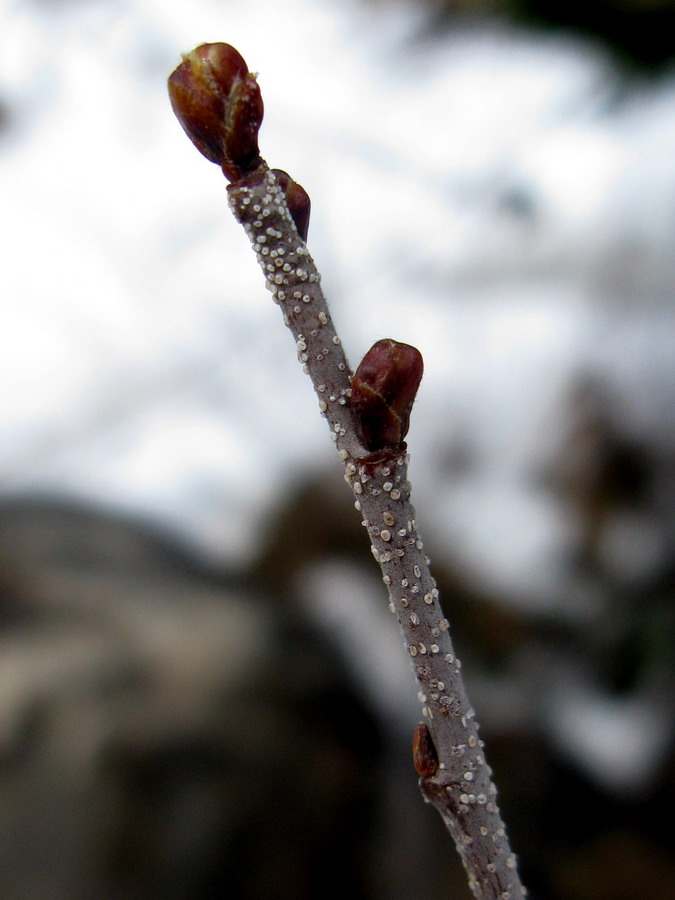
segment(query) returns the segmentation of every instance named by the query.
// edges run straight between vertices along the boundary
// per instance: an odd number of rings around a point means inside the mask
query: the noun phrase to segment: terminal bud
[[[364,357],[353,376],[350,403],[360,441],[370,453],[386,448],[401,445],[408,430],[410,414],[423,373],[423,361],[420,352],[410,345],[389,339],[384,339],[375,343]]]
[[[264,113],[262,97],[255,76],[249,72],[245,61],[235,48],[225,43],[212,43],[201,45],[183,56],[183,60],[169,77],[168,86],[172,108],[183,128],[194,144],[207,159],[220,165],[229,181],[237,181],[262,163],[258,147],[258,133]]]

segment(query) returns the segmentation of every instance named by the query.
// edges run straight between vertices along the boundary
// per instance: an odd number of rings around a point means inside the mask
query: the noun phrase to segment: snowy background
[[[626,428],[667,436],[675,379],[673,359],[673,190],[675,183],[675,90],[672,79],[621,89],[607,59],[589,46],[492,28],[415,41],[424,19],[408,6],[325,2],[160,4],[120,2],[8,3],[2,14],[3,49],[0,73],[5,120],[0,147],[3,240],[2,369],[0,464],[4,489],[52,489],[76,492],[165,519],[209,553],[224,559],[249,553],[258,518],[294,470],[330,458],[331,448],[240,230],[231,221],[219,172],[198,158],[173,119],[164,82],[183,50],[205,40],[228,39],[260,75],[267,110],[261,138],[264,156],[302,181],[314,201],[310,243],[354,365],[374,340],[386,334],[415,343],[424,353],[427,370],[411,433],[417,502],[458,552],[492,576],[516,586],[540,578],[566,527],[553,508],[525,484],[524,474],[549,452],[570,378],[580,375],[605,379],[621,396]],[[438,496],[438,449],[469,441],[479,463],[471,478]]]
[[[312,395],[243,233],[227,210],[224,178],[191,146],[170,111],[165,83],[181,52],[207,40],[234,43],[259,77],[266,108],[260,150],[271,165],[285,169],[309,191],[313,206],[308,240],[352,365],[381,336],[414,343],[425,356],[425,375],[408,436],[418,521],[436,559],[512,610],[543,619],[580,617],[592,629],[612,602],[606,582],[637,590],[667,566],[672,520],[673,403],[675,399],[675,77],[667,70],[656,79],[623,78],[610,57],[588,41],[528,32],[490,21],[429,34],[423,6],[306,0],[45,2],[13,0],[0,7],[0,178],[2,250],[0,345],[0,487],[5,497],[42,494],[81,498],[113,511],[137,515],[168,530],[209,565],[242,567],[256,558],[261,527],[304,479],[340,472]],[[663,696],[660,667],[655,680],[622,706],[570,678],[565,694],[547,699],[547,728],[561,749],[609,788],[620,791],[651,783],[671,744],[670,696]],[[580,548],[578,509],[570,483],[588,470],[571,450],[573,438],[599,423],[650,458],[649,502],[631,503],[606,517],[594,553],[604,569],[600,579],[569,563]],[[355,574],[317,566],[311,571],[316,596],[327,598],[354,575],[353,596],[372,589]],[[566,663],[545,654],[540,669],[560,677]]]

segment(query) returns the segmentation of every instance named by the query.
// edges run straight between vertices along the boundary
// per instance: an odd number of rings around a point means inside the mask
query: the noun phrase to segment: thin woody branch
[[[405,437],[412,403],[422,374],[421,356],[412,346],[388,340],[376,343],[353,376],[322,292],[320,276],[305,243],[309,214],[309,197],[286,173],[270,169],[258,154],[257,129],[262,118],[262,102],[255,81],[237,51],[225,44],[204,45],[188,54],[168,82],[173,106],[184,128],[201,152],[220,166],[232,183],[228,189],[230,208],[249,237],[271,293],[293,335],[298,357],[315,390],[321,414],[326,418],[371,545],[389,593],[389,607],[397,618],[418,688],[425,724],[418,725],[414,740],[414,762],[425,798],[437,807],[454,840],[466,868],[474,896],[494,900],[515,900],[525,894],[496,803],[496,791],[456,656],[411,505]]]

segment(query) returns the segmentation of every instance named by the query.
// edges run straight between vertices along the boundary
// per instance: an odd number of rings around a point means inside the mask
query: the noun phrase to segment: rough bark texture
[[[293,333],[300,362],[312,381],[322,414],[327,420],[365,528],[388,590],[390,610],[397,617],[419,690],[419,697],[439,762],[435,773],[419,778],[425,798],[437,807],[463,859],[475,897],[511,900],[525,895],[496,802],[496,795],[472,708],[469,704],[436,587],[417,529],[407,476],[408,460],[405,444],[371,455],[358,439],[349,402],[352,374],[329,314],[318,271],[292,220],[276,175],[267,169],[228,187],[231,209],[247,232],[276,303],[281,307],[285,323]]]

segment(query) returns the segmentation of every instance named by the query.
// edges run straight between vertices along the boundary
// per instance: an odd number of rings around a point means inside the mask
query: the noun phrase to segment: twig
[[[388,589],[390,608],[397,618],[418,687],[425,724],[418,725],[414,737],[414,761],[423,794],[438,809],[453,838],[468,873],[470,887],[477,898],[512,900],[525,895],[496,802],[496,791],[450,637],[449,628],[417,529],[410,494],[405,436],[410,409],[421,375],[421,358],[415,349],[393,341],[377,342],[353,377],[330,316],[319,274],[305,242],[310,203],[304,191],[284,173],[270,169],[257,152],[257,130],[263,117],[258,85],[236,50],[224,44],[203,45],[187,56],[168,81],[174,110],[189,136],[206,156],[219,164],[232,183],[228,188],[230,207],[250,238],[270,291],[294,337],[299,360],[312,382],[322,414],[327,420],[355,500]]]

